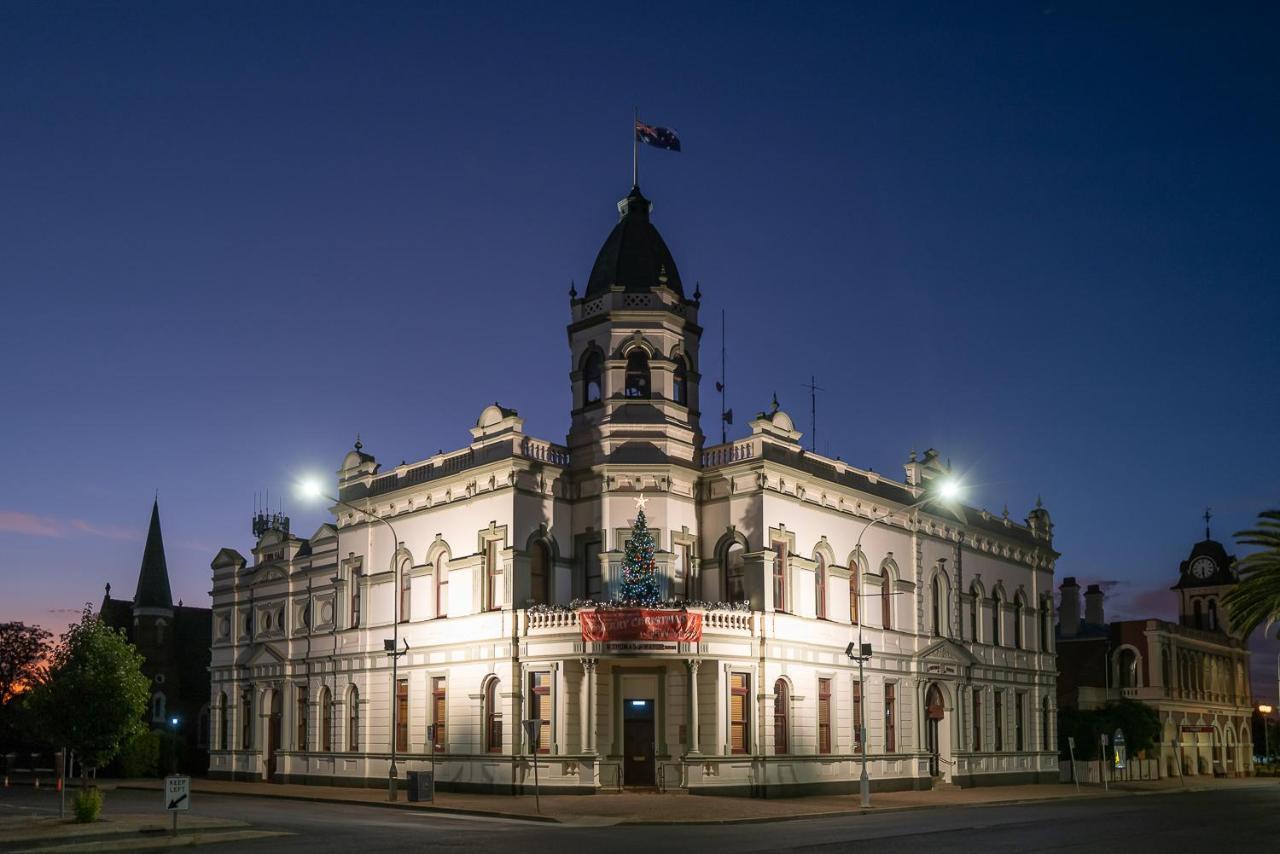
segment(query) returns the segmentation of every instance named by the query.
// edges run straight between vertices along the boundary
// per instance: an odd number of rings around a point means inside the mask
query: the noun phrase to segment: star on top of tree
[[[638,510],[643,511],[648,500],[642,492],[635,500],[636,505]]]

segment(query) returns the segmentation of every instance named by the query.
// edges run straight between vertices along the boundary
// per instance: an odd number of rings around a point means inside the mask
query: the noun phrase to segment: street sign
[[[1073,736],[1069,736],[1067,740],[1068,740],[1069,749],[1073,751],[1075,747],[1075,740]]]
[[[167,811],[190,811],[190,786],[191,778],[187,776],[169,776],[165,778],[164,799]]]

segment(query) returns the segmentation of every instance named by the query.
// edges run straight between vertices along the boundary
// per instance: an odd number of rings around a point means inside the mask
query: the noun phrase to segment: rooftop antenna
[[[816,453],[816,392],[826,390],[821,387],[816,386],[815,376],[811,375],[810,383],[802,386],[810,391],[811,403],[811,451]]]

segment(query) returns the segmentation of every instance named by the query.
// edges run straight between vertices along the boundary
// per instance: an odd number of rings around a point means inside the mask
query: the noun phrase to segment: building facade
[[[1237,583],[1235,560],[1206,530],[1206,538],[1193,546],[1187,559],[1181,562],[1178,581],[1172,589],[1179,594],[1179,622],[1156,619],[1105,621],[1101,588],[1091,584],[1084,594],[1085,610],[1081,617],[1079,587],[1074,578],[1065,578],[1061,586],[1058,695],[1061,708],[1093,709],[1120,699],[1138,700],[1156,709],[1162,724],[1161,739],[1155,750],[1162,776],[1195,775],[1242,776],[1253,772],[1249,654],[1246,639],[1233,632],[1221,597]]]
[[[144,658],[143,672],[151,681],[151,696],[145,720],[152,729],[177,734],[182,745],[184,755],[174,758],[183,770],[201,770],[207,766],[211,725],[208,702],[210,690],[209,666],[210,651],[205,638],[211,634],[211,609],[173,604],[162,535],[157,500],[153,506],[135,594],[131,601],[112,597],[109,583],[99,610],[99,619],[123,632]]]
[[[525,434],[520,415],[497,404],[484,408],[461,449],[386,469],[357,442],[337,473],[334,520],[303,540],[280,518],[260,519],[251,557],[224,548],[213,561],[213,777],[385,786],[394,745],[400,772],[434,766],[440,787],[509,792],[530,784],[535,751],[544,788],[583,793],[634,786],[703,793],[774,794],[856,790],[864,750],[874,788],[889,789],[1056,779],[1052,580],[1055,558],[1049,513],[1038,505],[1022,522],[978,509],[919,503],[948,471],[935,450],[911,456],[900,481],[804,450],[792,420],[775,403],[752,420],[747,437],[708,448],[700,427],[700,292],[687,295],[671,253],[650,220],[650,203],[633,187],[581,293],[570,290],[568,335],[573,406],[564,446]],[[583,608],[614,598],[639,499],[644,502],[665,597],[702,619],[699,638],[642,644],[584,640]],[[847,650],[860,634],[872,646],[862,682]],[[384,646],[395,639],[402,650],[395,673]],[[520,721],[541,720],[529,738]]]

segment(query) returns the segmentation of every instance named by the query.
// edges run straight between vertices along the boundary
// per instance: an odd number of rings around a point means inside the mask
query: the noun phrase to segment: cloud
[[[21,512],[0,510],[0,533],[11,533],[28,536],[52,538],[62,538],[81,535],[117,540],[135,540],[140,538],[139,533],[126,529],[109,526],[100,526],[78,519],[63,519],[42,516]]]

